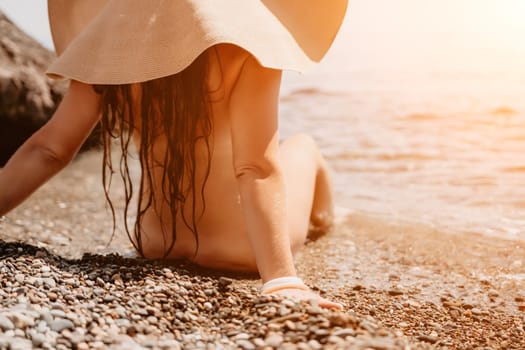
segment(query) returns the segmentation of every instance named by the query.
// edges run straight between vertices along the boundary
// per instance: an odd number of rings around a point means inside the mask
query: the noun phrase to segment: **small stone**
[[[64,311],[56,309],[54,309],[50,311],[50,313],[53,317],[60,318],[66,318],[66,313]]]
[[[49,288],[55,288],[56,286],[56,281],[52,278],[43,278],[42,280],[43,284]]]
[[[81,342],[77,344],[77,350],[89,350],[89,348],[88,344],[84,342]]]
[[[58,299],[58,295],[54,292],[49,292],[47,293],[47,297],[48,297],[50,301],[56,301]]]
[[[430,343],[431,344],[435,344],[439,339],[437,337],[430,335],[420,335],[416,338],[421,341]]]
[[[51,270],[49,266],[45,265],[40,268],[41,273],[49,273]]]
[[[351,288],[355,291],[359,291],[365,289],[365,287],[359,284],[355,285]]]
[[[322,329],[318,328],[319,329],[314,329],[313,333],[319,337],[324,337],[328,335],[329,335],[330,332],[326,329]]]
[[[312,350],[318,350],[322,349],[322,346],[317,340],[313,339],[309,341],[308,340],[308,344]]]
[[[296,325],[292,321],[288,320],[286,322],[285,320],[284,326],[288,329],[292,331],[296,330]]]
[[[354,330],[350,328],[345,328],[347,329],[342,329],[337,331],[333,333],[333,335],[342,338],[344,338],[348,336],[353,336],[355,335],[355,331]]]
[[[254,344],[247,340],[242,339],[237,341],[236,340],[236,344],[242,348],[242,349],[247,350],[255,350],[256,348]]]
[[[219,286],[224,288],[225,287],[226,287],[233,283],[233,280],[230,278],[224,277],[220,277],[219,280]]]
[[[48,325],[53,321],[53,317],[50,311],[46,309],[40,312],[40,318]],[[39,325],[39,327],[43,327],[42,324],[42,322],[40,322]]]
[[[320,307],[316,306],[308,306],[306,310],[308,314],[313,315],[318,315],[322,313],[323,313],[323,311]]]
[[[38,259],[47,257],[47,252],[43,250],[40,250],[36,252],[35,257],[38,258]]]
[[[65,329],[70,329],[74,328],[74,323],[69,320],[61,318],[58,318],[51,322],[50,327],[52,330],[58,333]]]
[[[405,293],[401,290],[396,288],[392,289],[391,288],[388,292],[389,295],[392,296],[399,296],[404,294]]]
[[[15,275],[15,279],[18,283],[22,284],[24,282],[25,278],[24,274],[17,274]]]
[[[240,333],[234,336],[235,341],[236,340],[246,340],[250,339],[250,335],[249,335],[245,333]]]
[[[162,348],[163,349],[176,350],[180,350],[182,349],[181,345],[177,340],[171,339],[167,339],[163,340],[160,340],[158,343],[158,347]],[[142,347],[135,347],[138,349]]]
[[[15,337],[9,340],[9,349],[12,350],[22,350],[31,349],[32,347],[32,343],[30,340],[21,338],[19,337]]]
[[[339,344],[343,342],[344,340],[338,336],[332,335],[327,338],[327,342],[333,344]]]
[[[270,332],[268,335],[264,340],[267,346],[269,346],[275,348],[279,347],[282,343],[284,339],[283,340],[283,336],[277,333]]]
[[[495,290],[491,290],[488,292],[488,296],[494,298],[495,298],[499,296],[499,292]]]
[[[254,345],[258,348],[264,348],[266,344],[264,340],[260,338],[256,338],[252,340]]]
[[[203,305],[204,309],[208,311],[214,310],[213,309],[213,305],[209,302],[205,302]]]
[[[11,318],[12,321],[15,326],[15,328],[20,329],[25,329],[28,327],[33,327],[35,323],[33,319],[27,316],[20,313],[14,313]]]
[[[480,309],[476,308],[472,308],[474,309],[471,309],[471,313],[474,315],[479,316],[483,314],[483,313]]]
[[[292,300],[288,299],[284,299],[281,303],[282,305],[291,309],[293,309],[295,308],[297,304]]]
[[[395,348],[391,341],[387,338],[374,338],[376,339],[371,339],[362,343],[360,348],[366,349],[383,350],[390,350]]]
[[[67,330],[64,331],[63,334],[65,338],[69,339],[70,342],[75,345],[81,342],[84,338],[84,330],[82,329],[78,329],[77,331],[71,332]]]
[[[149,314],[145,308],[136,308],[134,311],[134,313],[142,316],[148,316]]]
[[[13,323],[10,319],[3,315],[0,315],[0,329],[2,329],[5,331],[9,330],[13,330],[15,327]]]
[[[32,344],[36,347],[39,347],[47,341],[47,339],[45,335],[37,332],[33,332],[31,335]]]

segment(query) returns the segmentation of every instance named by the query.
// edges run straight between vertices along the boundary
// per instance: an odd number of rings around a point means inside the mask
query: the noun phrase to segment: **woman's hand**
[[[289,299],[296,301],[312,301],[320,306],[320,307],[328,309],[342,311],[343,307],[341,304],[334,302],[322,297],[313,291],[309,289],[302,289],[289,288],[285,289],[281,289],[277,291],[265,294],[268,295],[273,295]]]
[[[265,282],[261,288],[261,292],[266,295],[273,295],[291,299],[297,301],[312,301],[321,307],[329,309],[342,310],[343,306],[338,303],[332,302],[320,296],[309,288],[304,283],[301,278],[294,276],[284,276],[286,277],[281,277]]]

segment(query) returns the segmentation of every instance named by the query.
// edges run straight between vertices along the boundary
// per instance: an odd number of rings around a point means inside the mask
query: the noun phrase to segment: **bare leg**
[[[281,163],[286,185],[291,242],[294,252],[304,244],[311,225],[314,232],[325,232],[331,227],[333,220],[333,201],[332,186],[327,165],[313,139],[305,134],[300,134],[291,137],[283,142],[280,149]]]

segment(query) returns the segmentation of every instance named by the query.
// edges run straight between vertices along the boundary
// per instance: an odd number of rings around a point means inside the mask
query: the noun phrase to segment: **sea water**
[[[480,233],[515,239],[525,239],[525,74],[498,72],[468,72],[380,71],[345,71],[334,65],[320,73],[301,75],[285,75],[281,107],[281,123],[283,136],[299,132],[308,132],[315,137],[334,171],[334,179],[338,205],[365,213],[379,215],[389,220],[396,220],[424,222],[443,230],[459,233]]]

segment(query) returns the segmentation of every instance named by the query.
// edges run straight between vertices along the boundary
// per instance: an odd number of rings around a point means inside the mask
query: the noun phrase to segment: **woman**
[[[71,79],[70,87],[53,117],[20,148],[0,173],[0,215],[8,212],[72,160],[83,142],[100,120],[103,129],[104,151],[104,185],[108,184],[112,173],[111,138],[119,138],[122,151],[120,172],[126,186],[126,216],[134,188],[130,178],[126,158],[132,140],[135,145],[141,165],[135,228],[125,228],[139,254],[148,258],[168,258],[185,257],[205,267],[259,272],[263,282],[262,292],[300,299],[317,299],[323,307],[338,308],[342,306],[317,296],[297,277],[292,254],[304,243],[310,223],[322,231],[331,226],[333,213],[331,186],[324,160],[310,137],[301,134],[279,143],[277,126],[278,100],[282,69],[303,69],[324,55],[340,25],[347,1],[334,1],[331,7],[320,1],[301,2],[301,9],[296,1],[196,0],[108,0],[49,0],[49,16],[58,58],[49,69],[49,76]]]

